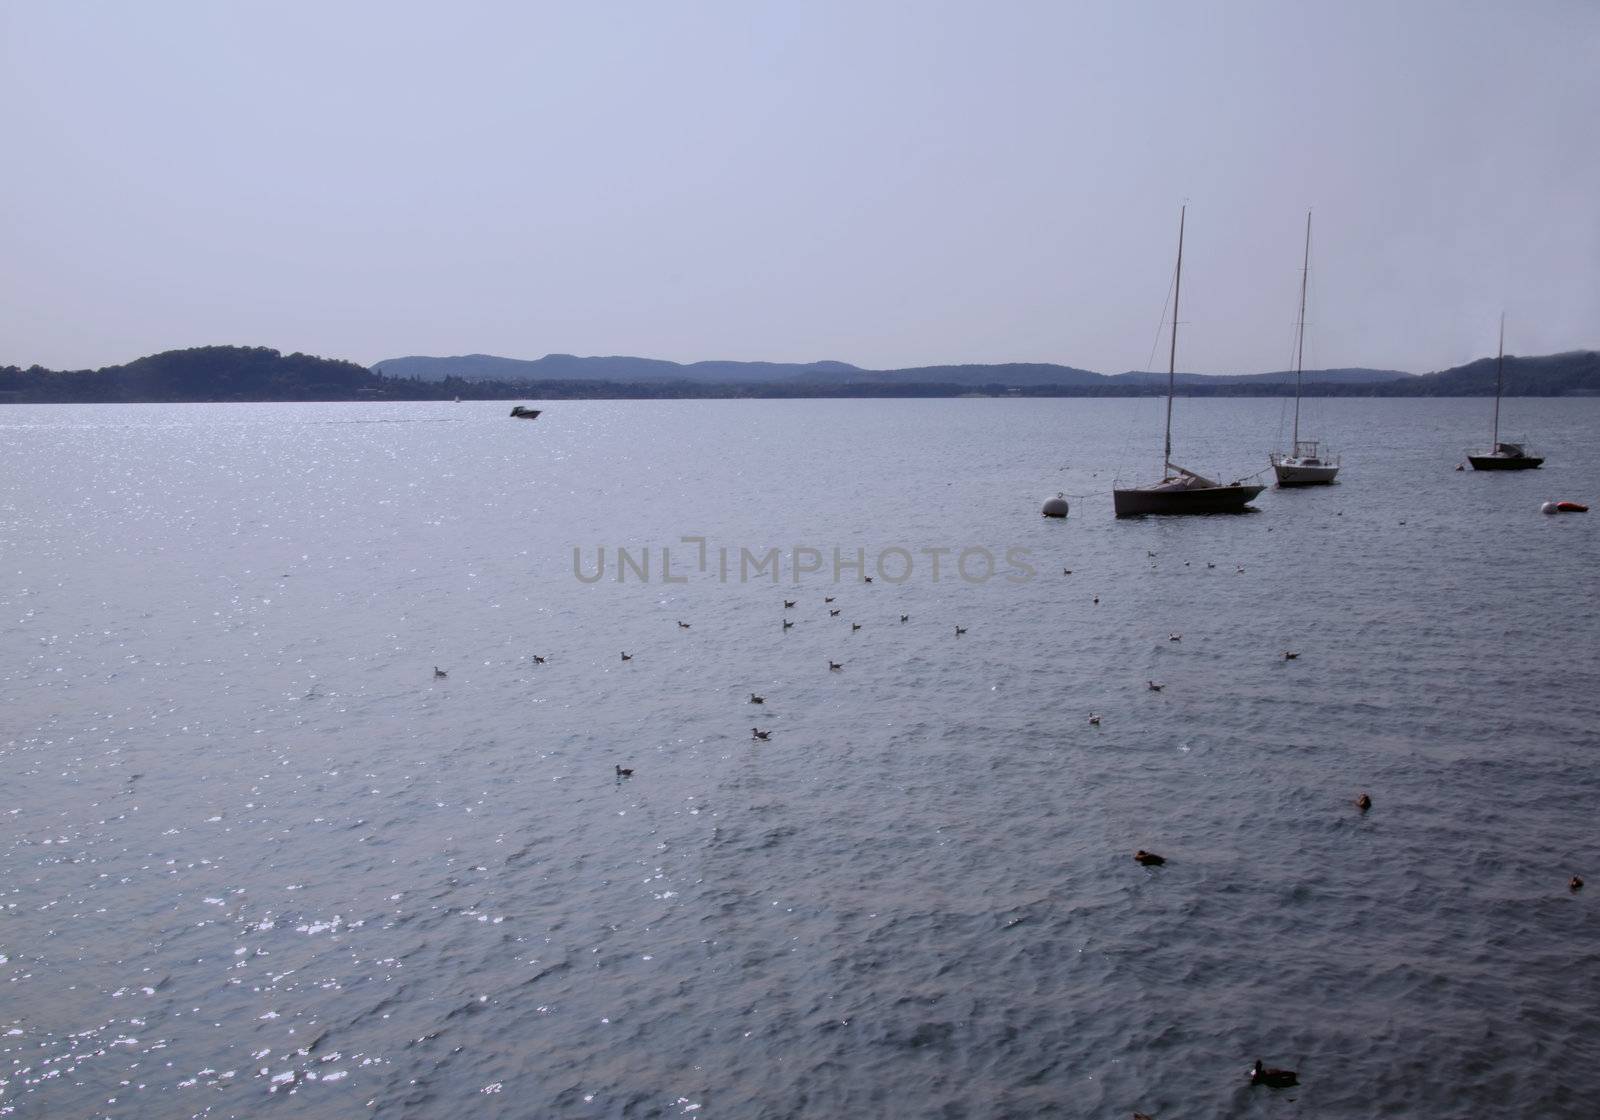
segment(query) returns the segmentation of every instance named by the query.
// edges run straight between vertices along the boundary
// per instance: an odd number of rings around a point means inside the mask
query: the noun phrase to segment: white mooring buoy
[[[1064,493],[1058,493],[1055,497],[1047,500],[1044,504],[1042,510],[1043,516],[1054,518],[1067,518],[1069,511],[1069,504],[1065,498]]]

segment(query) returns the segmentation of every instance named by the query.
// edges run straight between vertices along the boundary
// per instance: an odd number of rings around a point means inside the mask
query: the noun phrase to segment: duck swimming
[[[620,778],[630,778],[635,771],[631,768],[625,768],[618,765],[615,768],[616,776]]]
[[[956,625],[955,630],[955,635],[959,637],[967,632],[967,629]]]
[[[770,735],[770,731],[765,731],[752,727],[752,735],[753,739],[765,741],[769,739]]]
[[[1580,877],[1575,875],[1570,878],[1568,886],[1570,891],[1576,892],[1582,889],[1584,885],[1584,880]]]
[[[621,661],[625,662],[631,660],[632,656],[623,651],[621,654]]]
[[[1166,862],[1165,858],[1154,853],[1139,849],[1134,855],[1135,860],[1142,865],[1147,866],[1158,866],[1162,865]]]
[[[435,666],[433,670],[433,675],[434,679],[444,679],[448,676],[447,672]]]
[[[758,695],[752,692],[748,702],[754,704],[764,704],[764,697]]]
[[[1363,791],[1355,801],[1355,804],[1361,812],[1365,813],[1372,807],[1372,800],[1368,794]]]
[[[1101,724],[1101,715],[1091,712],[1088,717],[1088,721],[1091,725],[1098,726]]]
[[[838,671],[842,670],[842,663],[836,663],[831,661],[828,662],[830,671]]]
[[[1264,1084],[1271,1088],[1282,1088],[1297,1085],[1297,1075],[1295,1071],[1268,1067],[1264,1067],[1261,1060],[1257,1059],[1250,1073],[1250,1081],[1252,1085]]]

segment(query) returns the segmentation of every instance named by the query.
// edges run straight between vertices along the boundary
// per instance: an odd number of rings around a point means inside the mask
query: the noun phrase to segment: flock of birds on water
[[[1247,1075],[1250,1085],[1278,1089],[1298,1086],[1298,1076],[1295,1070],[1265,1066],[1259,1057]],[[1161,867],[1167,862],[1165,857],[1142,848],[1135,851],[1133,859],[1144,867]],[[1362,815],[1372,810],[1373,800],[1367,792],[1361,792],[1352,802]],[[635,769],[617,764],[614,768],[615,779],[618,783],[633,777]],[[771,731],[751,726],[752,741],[768,741]],[[1568,881],[1568,888],[1573,894],[1583,889],[1584,880],[1574,874]],[[836,597],[824,596],[829,617],[839,617],[841,609],[832,607]],[[1146,682],[1148,691],[1161,692],[1165,687],[1164,683],[1151,679]],[[746,703],[764,706],[765,697],[752,692]],[[1099,713],[1089,712],[1088,723],[1100,727],[1103,718]],[[1284,661],[1298,660],[1299,651],[1284,650],[1281,655]],[[433,679],[448,679],[448,671],[434,665]],[[843,671],[844,664],[828,660],[828,670],[834,672]],[[788,610],[797,607],[797,600],[783,599],[783,609]],[[959,638],[969,631],[956,623],[953,636]],[[532,661],[538,666],[546,663],[546,656],[532,655]],[[1182,634],[1175,631],[1168,636],[1169,642],[1181,642]],[[1132,1120],[1154,1120],[1145,1113],[1135,1112]],[[786,631],[796,624],[784,617],[781,628]],[[677,627],[688,630],[693,624],[677,619]],[[620,651],[621,662],[632,661],[633,655]],[[899,621],[904,624],[911,619],[908,613],[899,613]],[[859,631],[863,624],[851,622],[851,632]],[[1242,575],[1246,569],[1240,564],[1235,572]],[[1065,567],[1062,574],[1070,576],[1073,570]],[[1097,595],[1092,598],[1096,606],[1100,601]],[[864,577],[864,582],[871,583],[873,577]],[[1215,563],[1207,562],[1207,568],[1215,568]],[[1148,557],[1155,557],[1156,553],[1149,550]]]

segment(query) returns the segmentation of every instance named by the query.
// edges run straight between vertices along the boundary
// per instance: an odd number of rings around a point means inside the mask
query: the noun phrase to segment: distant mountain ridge
[[[950,386],[1004,386],[1014,390],[1032,386],[1114,387],[1118,384],[1166,384],[1166,373],[1100,373],[1051,362],[1009,362],[992,364],[906,366],[900,370],[867,370],[847,362],[668,362],[662,358],[608,357],[578,357],[572,354],[547,354],[540,358],[504,358],[491,354],[466,354],[443,358],[413,355],[374,362],[373,371],[389,378],[412,378],[427,382],[459,377],[468,381],[598,381],[631,382],[688,381],[698,384],[770,384],[781,381],[825,382],[829,384],[946,384]],[[1372,384],[1415,376],[1398,370],[1306,370],[1306,384]],[[1178,373],[1178,384],[1244,384],[1248,382],[1294,382],[1294,370],[1271,373]]]
[[[596,380],[639,383],[677,381],[754,384],[811,377],[848,378],[863,372],[859,368],[844,362],[782,363],[734,361],[707,361],[685,364],[665,360],[623,356],[580,357],[568,354],[549,354],[539,359],[516,359],[480,354],[453,357],[409,356],[375,362],[371,370],[384,376],[436,381],[449,377],[505,381]]]
[[[1046,386],[1114,388],[1119,385],[1166,385],[1166,373],[1133,372],[1110,375],[1053,363],[958,364],[873,370],[838,361],[799,363],[706,361],[684,364],[665,360],[623,356],[580,357],[567,354],[550,354],[538,359],[517,359],[481,354],[452,357],[411,356],[381,360],[370,368],[381,375],[437,382],[447,377],[510,382],[586,380],[641,383],[682,381],[701,384],[769,384],[786,381],[835,384],[941,384],[977,387],[1000,385],[1010,388]],[[1307,384],[1369,384],[1413,377],[1399,370],[1354,369],[1304,371]],[[1243,375],[1179,373],[1175,379],[1183,385],[1293,382],[1293,371]]]
[[[1578,350],[1548,355],[1521,357],[1506,354],[1504,361],[1504,393],[1513,396],[1600,396],[1600,351]],[[1452,395],[1467,396],[1494,395],[1496,382],[1496,358],[1482,358],[1454,368],[1415,377],[1409,382],[1387,387],[1392,390],[1388,395]]]
[[[1358,385],[1387,383],[1412,379],[1418,376],[1399,371],[1352,367],[1301,371],[1306,384],[1337,385]],[[1214,383],[1237,385],[1265,384],[1292,385],[1295,379],[1294,371],[1284,370],[1254,374],[1218,374],[1178,373],[1174,377],[1178,385]],[[1111,376],[1111,380],[1135,384],[1165,384],[1167,374],[1155,372],[1134,371]]]
[[[431,400],[459,398],[498,399],[804,398],[947,397],[970,395],[1041,397],[1149,396],[1165,392],[1165,374],[1131,373],[1108,376],[1069,367],[1044,364],[921,367],[907,370],[869,371],[842,363],[699,363],[689,366],[643,359],[578,358],[553,354],[547,364],[516,363],[513,369],[566,370],[570,376],[537,379],[472,379],[452,374],[438,381],[384,375],[352,362],[258,347],[212,346],[165,352],[97,370],[56,371],[38,367],[0,366],[0,403]],[[1494,393],[1496,360],[1486,357],[1448,370],[1417,376],[1362,369],[1315,371],[1306,378],[1308,396],[1482,396]],[[1515,396],[1600,396],[1600,352],[1585,350],[1533,357],[1505,357],[1505,393]],[[1271,373],[1239,376],[1178,375],[1185,396],[1285,396],[1293,393],[1292,375]],[[701,381],[684,376],[687,370],[712,371],[731,380]],[[641,379],[635,362],[645,362],[654,374]]]

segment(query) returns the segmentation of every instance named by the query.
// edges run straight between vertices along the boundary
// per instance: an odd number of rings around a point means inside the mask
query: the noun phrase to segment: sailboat
[[[1172,407],[1175,377],[1175,358],[1184,228],[1185,207],[1180,213],[1180,231],[1173,297],[1172,337],[1169,352],[1169,369],[1162,481],[1146,486],[1113,490],[1115,516],[1120,518],[1137,516],[1243,512],[1248,502],[1258,496],[1265,487],[1238,482],[1222,485],[1195,472],[1174,464],[1171,460]]]
[[[1269,457],[1279,488],[1332,484],[1339,470],[1339,460],[1322,455],[1317,440],[1300,440],[1300,416],[1306,295],[1309,269],[1309,248],[1311,229],[1311,214],[1308,210],[1296,351],[1296,391],[1291,455],[1276,452]]]
[[[1543,462],[1543,458],[1530,455],[1522,445],[1500,442],[1498,435],[1498,425],[1501,397],[1503,390],[1504,316],[1502,312],[1500,328],[1499,353],[1497,363],[1496,393],[1491,450],[1487,453],[1477,454],[1468,453],[1468,459],[1475,470],[1522,470],[1539,468]]]

